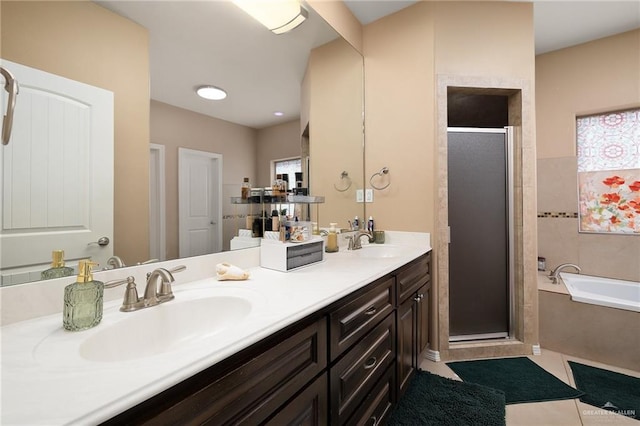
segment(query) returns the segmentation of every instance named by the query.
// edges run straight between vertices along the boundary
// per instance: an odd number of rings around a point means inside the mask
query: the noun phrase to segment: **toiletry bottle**
[[[337,223],[330,223],[330,227],[325,248],[325,252],[330,253],[339,251],[339,248],[337,238],[337,233],[336,229]]]
[[[373,236],[374,228],[374,221],[372,216],[370,216],[367,223],[367,231],[370,232]]]
[[[271,230],[274,232],[278,232],[280,228],[280,226],[279,215],[277,210],[272,210],[271,221]]]
[[[79,261],[78,268],[78,274],[76,282],[65,287],[64,292],[63,325],[66,330],[75,331],[81,331],[95,326],[99,324],[102,318],[103,310],[103,297],[104,285],[102,282],[93,280],[91,267],[98,264],[87,259]]]
[[[249,199],[251,190],[250,182],[248,177],[244,177],[244,180],[241,189],[241,197],[244,201],[245,200]]]
[[[357,215],[356,215],[353,221],[353,230],[357,231],[358,229],[359,231],[359,219]]]
[[[74,269],[70,267],[65,267],[64,254],[64,250],[53,250],[52,253],[52,259],[51,268],[41,272],[41,278],[42,280],[58,278],[63,277],[70,276],[74,274]]]

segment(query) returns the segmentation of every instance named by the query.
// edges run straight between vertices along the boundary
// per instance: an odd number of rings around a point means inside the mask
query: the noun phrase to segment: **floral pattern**
[[[630,234],[640,234],[640,169],[626,170],[589,172],[578,173],[580,213],[580,232],[600,232]]]

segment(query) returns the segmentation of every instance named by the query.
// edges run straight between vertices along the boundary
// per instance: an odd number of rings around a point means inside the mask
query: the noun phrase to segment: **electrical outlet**
[[[356,192],[356,202],[359,203],[363,203],[364,201],[364,193],[363,189],[357,189]]]
[[[366,189],[365,192],[365,202],[368,203],[372,203],[373,201],[373,189]]]

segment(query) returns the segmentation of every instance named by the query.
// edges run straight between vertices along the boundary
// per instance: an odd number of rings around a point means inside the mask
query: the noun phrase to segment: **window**
[[[295,173],[301,173],[302,171],[301,158],[289,158],[291,159],[274,160],[274,171],[273,175],[274,179],[277,174],[287,174],[288,176],[289,188],[294,187],[296,180]]]
[[[631,234],[640,235],[640,109],[632,109],[587,116],[577,117],[576,123],[578,170],[579,222],[579,232]]]

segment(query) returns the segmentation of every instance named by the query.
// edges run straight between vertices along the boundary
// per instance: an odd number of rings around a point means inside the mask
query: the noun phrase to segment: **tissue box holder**
[[[307,241],[298,243],[283,242],[263,239],[260,248],[260,266],[266,268],[286,272],[323,261],[324,251],[324,242],[322,238],[313,238]]]

